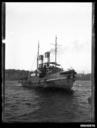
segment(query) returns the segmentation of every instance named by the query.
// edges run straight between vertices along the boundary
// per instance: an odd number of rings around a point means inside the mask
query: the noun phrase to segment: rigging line
[[[37,56],[37,53],[33,58],[33,60],[31,66],[31,70],[33,70],[33,69],[37,64],[36,60]],[[33,53],[35,53],[34,51]],[[36,68],[37,68],[37,67],[36,66]]]
[[[33,60],[32,68],[34,68],[36,63],[36,55]]]
[[[57,37],[56,35],[55,42],[55,63],[57,63]]]
[[[39,40],[38,42],[38,46],[37,57],[37,69],[38,71],[39,63],[39,59],[38,61],[39,57]]]

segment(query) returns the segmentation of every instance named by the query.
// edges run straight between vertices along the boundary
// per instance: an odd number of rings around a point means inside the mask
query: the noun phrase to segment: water
[[[91,94],[91,81],[78,81],[74,83],[73,91],[72,93],[64,91],[64,90],[54,90],[34,89],[30,89],[22,87],[17,81],[6,81],[5,86],[5,106],[3,112],[3,121],[6,122],[50,122],[91,122],[92,117],[91,108],[91,104],[89,104],[87,99]]]

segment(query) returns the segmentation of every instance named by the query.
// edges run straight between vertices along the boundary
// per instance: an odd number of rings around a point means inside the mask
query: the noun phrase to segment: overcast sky
[[[91,72],[91,61],[92,31],[92,3],[64,3],[66,2],[58,3],[25,3],[14,3],[8,2],[10,3],[6,3],[6,41],[5,39],[6,47],[6,69],[17,69],[32,70],[36,69],[36,60],[37,54],[38,40],[40,44],[40,54],[45,54],[43,53],[50,50],[51,52],[51,60],[54,61],[54,51],[55,36],[57,36],[58,50],[57,62],[60,63],[65,70],[71,67],[75,69],[78,72],[83,72],[87,73]]]

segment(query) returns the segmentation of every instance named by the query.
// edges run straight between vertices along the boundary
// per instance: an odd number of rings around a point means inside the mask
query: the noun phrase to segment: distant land
[[[27,77],[30,72],[31,71],[23,70],[10,69],[6,69],[5,72],[5,80],[19,80],[27,78]],[[76,81],[77,80],[91,80],[91,73],[83,74],[84,73],[80,73],[78,74],[77,75]]]

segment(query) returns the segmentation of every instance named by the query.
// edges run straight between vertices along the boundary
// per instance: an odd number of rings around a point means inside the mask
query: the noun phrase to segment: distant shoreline
[[[8,69],[6,70],[5,71],[5,80],[13,80],[11,81],[16,80],[20,80],[26,78],[27,78],[27,77],[30,72],[28,71],[22,70]],[[80,73],[82,74],[77,74],[77,76],[76,80],[83,80],[85,81],[88,80],[86,81],[91,80],[91,73],[85,74]]]

